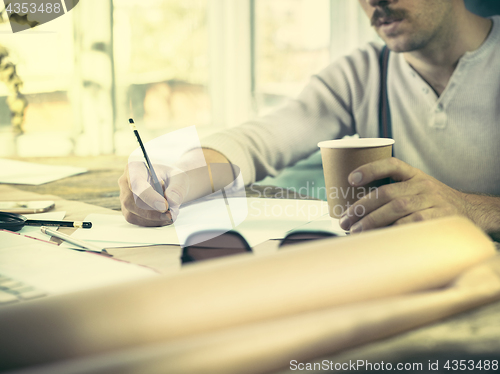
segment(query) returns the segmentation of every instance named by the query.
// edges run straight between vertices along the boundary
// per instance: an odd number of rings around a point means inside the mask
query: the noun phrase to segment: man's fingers
[[[404,181],[412,178],[417,174],[418,170],[398,159],[393,157],[372,162],[364,165],[354,170],[348,177],[349,183],[354,186],[361,186],[374,181],[387,178],[391,178],[397,181]]]
[[[172,224],[174,222],[171,220],[151,220],[146,218],[142,216],[137,215],[127,210],[122,210],[124,216],[127,222],[137,225],[142,226],[149,227],[153,227],[164,226]]]
[[[130,183],[130,188],[134,196],[135,202],[140,209],[145,211],[148,210],[154,210],[163,213],[167,211],[168,207],[165,198],[154,190],[148,180],[148,172],[144,163],[138,162],[130,162],[128,166],[129,179]]]
[[[428,209],[415,212],[394,222],[393,226],[394,225],[398,225],[411,223],[438,218],[441,217],[446,216],[445,212],[437,209]]]
[[[157,212],[163,213],[167,212],[168,206],[167,208],[167,203],[164,197],[154,190],[152,186],[148,184],[148,188],[147,186],[139,196],[134,193],[135,201],[136,205],[143,210],[153,210]]]
[[[158,195],[150,186],[146,187],[143,192],[143,196],[136,196],[132,191],[130,185],[129,167],[127,166],[123,175],[119,178],[118,182],[120,189],[120,199],[122,212],[127,221],[131,223],[143,226],[160,226],[167,225],[172,223],[172,215],[164,209],[162,212],[151,208],[148,204],[141,199],[141,197],[151,200],[148,196],[149,191],[157,195]],[[165,207],[165,199],[160,196],[159,199]]]
[[[394,199],[381,207],[373,211],[360,219],[354,219],[355,224],[352,224],[351,230],[353,233],[387,226],[410,215],[418,215],[418,212],[429,210],[434,204],[424,195],[413,195],[411,196],[405,196]]]
[[[152,209],[143,201],[138,197],[136,197],[128,187],[128,185],[126,189],[121,186],[121,191],[120,198],[122,207],[122,211],[126,219],[129,212],[131,214],[130,219],[135,222],[132,222],[127,219],[128,222],[135,223],[137,220],[134,216],[142,217],[147,221],[152,221],[157,223],[156,226],[172,223],[172,218],[169,212],[162,212]],[[150,224],[147,226],[151,226],[154,224]],[[141,208],[146,206],[146,209]]]
[[[169,208],[178,208],[185,199],[188,193],[189,189],[189,184],[190,180],[187,174],[181,171],[180,171],[169,177],[168,185],[164,193],[168,203]]]
[[[122,211],[124,215],[128,222],[136,224],[146,225],[142,223],[138,223],[139,221],[147,223],[147,226],[159,226],[171,224],[173,221],[170,212],[165,212],[163,213],[155,210],[149,209],[141,209],[139,206],[143,205],[148,206],[141,200],[136,198],[130,193],[128,197],[124,196],[122,199]],[[139,204],[136,203],[137,200]]]
[[[381,186],[360,199],[347,209],[340,221],[340,224],[343,229],[347,230],[364,217],[385,207],[381,212],[388,215],[386,217],[380,216],[378,212],[369,219],[375,221],[366,226],[370,228],[381,227],[385,222],[385,225],[390,224],[396,220],[419,209],[426,209],[432,204],[429,200],[429,196],[421,194],[423,187],[421,183],[409,182],[400,182]]]

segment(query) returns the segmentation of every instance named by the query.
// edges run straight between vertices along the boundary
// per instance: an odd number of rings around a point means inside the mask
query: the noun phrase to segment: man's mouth
[[[378,28],[382,26],[385,26],[390,25],[394,23],[401,22],[402,20],[403,19],[391,18],[380,18],[375,21],[375,26]]]

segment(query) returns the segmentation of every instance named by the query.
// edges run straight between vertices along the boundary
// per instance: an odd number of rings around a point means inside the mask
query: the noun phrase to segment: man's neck
[[[460,20],[456,23],[459,27],[447,31],[448,36],[435,41],[423,49],[415,51],[403,53],[405,59],[431,86],[439,97],[445,89],[460,59],[466,52],[476,50],[483,44],[492,28],[492,21],[475,15],[466,10]]]

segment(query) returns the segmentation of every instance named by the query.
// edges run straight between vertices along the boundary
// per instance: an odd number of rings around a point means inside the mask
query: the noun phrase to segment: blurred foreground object
[[[190,265],[181,272],[125,284],[38,300],[30,303],[7,306],[0,309],[0,353],[0,371],[44,366],[44,373],[98,372],[143,373],[263,373],[286,367],[291,360],[308,360],[396,334],[499,299],[500,295],[499,264],[494,244],[480,229],[463,217],[447,218],[382,229],[350,236],[297,245],[292,249],[261,257],[246,253]]]

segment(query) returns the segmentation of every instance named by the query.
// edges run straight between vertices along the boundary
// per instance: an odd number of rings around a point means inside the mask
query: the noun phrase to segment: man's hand
[[[384,185],[366,195],[348,208],[340,220],[341,227],[354,233],[391,225],[396,225],[453,215],[467,215],[467,194],[458,191],[451,188],[421,171],[395,158],[389,158],[370,163],[362,166],[353,171],[349,176],[349,183],[355,187],[360,187],[373,181],[391,177],[396,183]]]
[[[178,213],[179,207],[187,193],[189,183],[186,176],[180,171],[175,177],[175,183],[169,183],[167,188],[164,192],[163,196],[158,194],[152,187],[148,180],[148,175],[144,163],[130,163],[126,167],[124,173],[119,179],[121,210],[126,220],[130,223],[142,226],[162,226],[172,224]],[[155,165],[154,168],[163,186],[165,186],[168,176],[168,172],[167,168]]]

